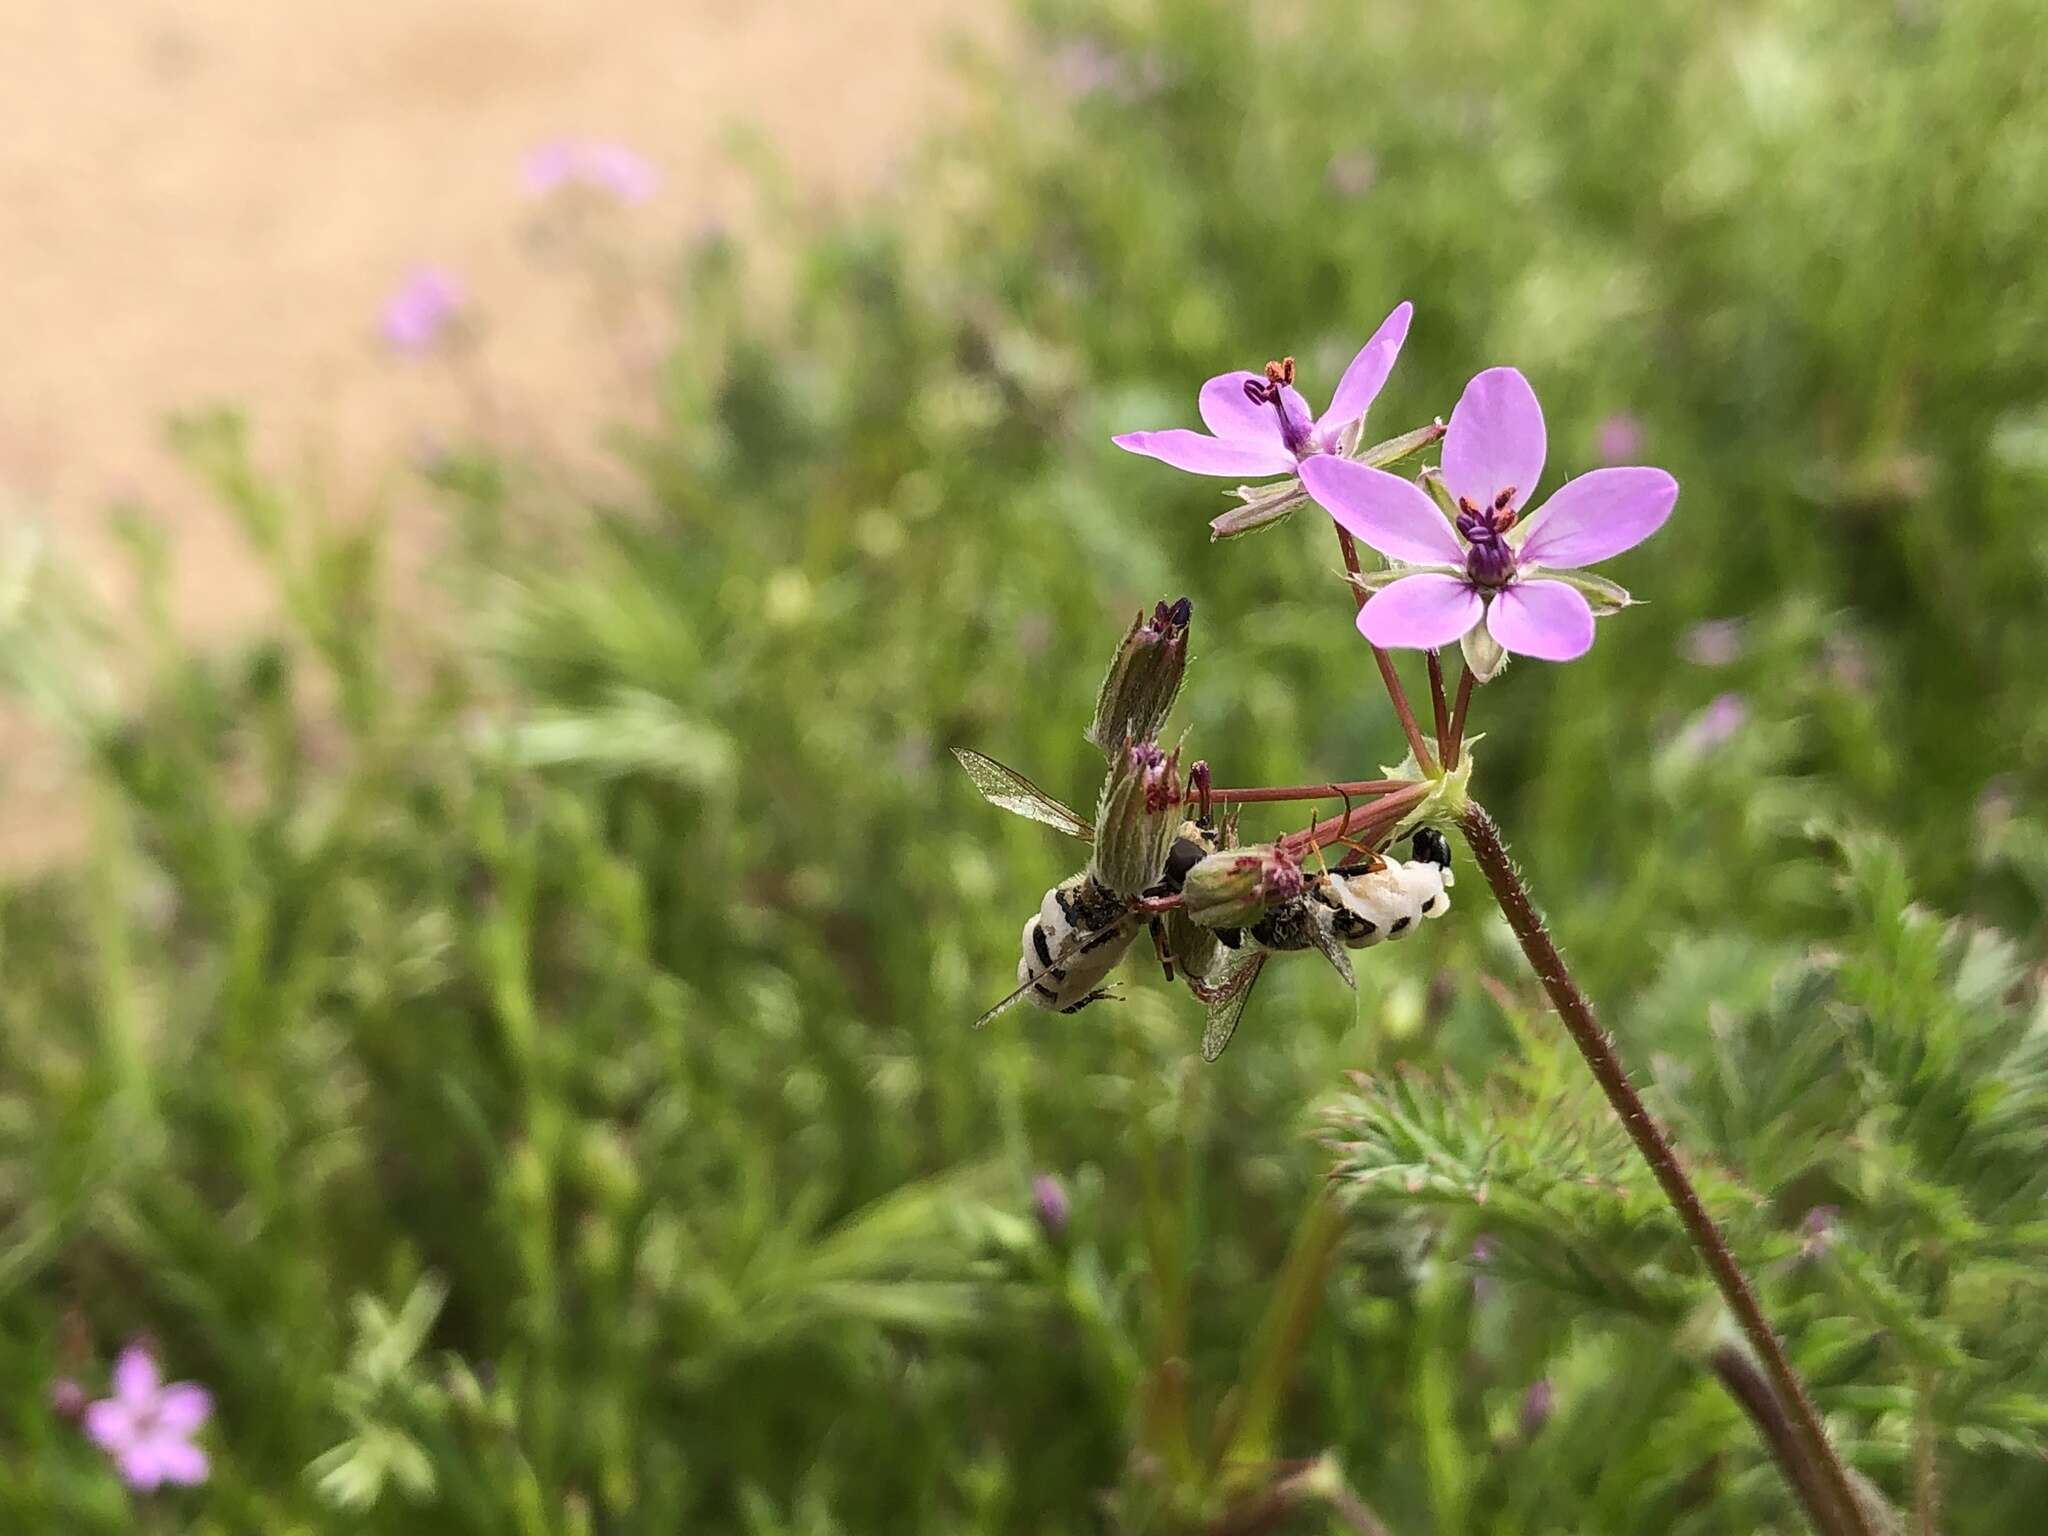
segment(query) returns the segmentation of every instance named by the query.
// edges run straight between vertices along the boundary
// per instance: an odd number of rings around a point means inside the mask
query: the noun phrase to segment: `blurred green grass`
[[[2004,1531],[2048,1497],[2040,1462],[2038,960],[2048,843],[2031,813],[2048,743],[2038,665],[2048,472],[2048,67],[2025,5],[1292,4],[1036,6],[1024,55],[969,62],[976,97],[889,199],[829,225],[780,204],[763,252],[709,239],[681,255],[682,345],[662,381],[659,427],[619,436],[632,493],[572,506],[551,470],[479,443],[434,466],[451,541],[436,613],[388,609],[373,532],[335,530],[248,457],[231,418],[186,422],[180,440],[276,570],[288,620],[231,654],[192,652],[151,611],[84,641],[54,584],[16,594],[3,659],[74,731],[98,831],[91,857],[0,896],[0,1509],[21,1530],[128,1531],[138,1517],[47,1390],[140,1331],[219,1395],[211,1486],[155,1505],[163,1529],[488,1532],[1179,1529],[1217,1512],[1194,1445],[1242,1368],[1273,1415],[1267,1454],[1335,1459],[1393,1531],[1794,1530],[1797,1519],[1742,1421],[1685,1354],[1704,1287],[1651,1216],[1553,1209],[1570,1284],[1538,1262],[1474,1289],[1469,1245],[1489,1227],[1452,1158],[1406,1200],[1357,1205],[1328,1272],[1281,1262],[1328,1164],[1313,1118],[1351,1069],[1411,1063],[1495,1086],[1507,1138],[1573,1081],[1475,879],[1427,945],[1373,952],[1357,1003],[1307,967],[1277,967],[1229,1057],[1200,1070],[1192,1005],[1132,971],[1121,1007],[965,1030],[1013,971],[1016,923],[1073,852],[980,804],[944,754],[971,743],[1084,800],[1097,669],[1134,608],[1185,591],[1196,601],[1188,738],[1234,784],[1365,774],[1400,752],[1316,517],[1212,547],[1210,489],[1112,449],[1111,432],[1185,421],[1206,375],[1292,352],[1316,395],[1395,300],[1419,315],[1375,423],[1391,432],[1446,411],[1471,371],[1515,362],[1545,401],[1555,476],[1592,466],[1599,423],[1622,414],[1685,488],[1672,525],[1615,571],[1642,598],[1577,666],[1520,665],[1481,697],[1481,778],[1590,992],[1699,1155],[1724,1170],[1744,1249],[1860,1467],[1901,1499],[1923,1411],[1939,1429],[1953,1532]],[[150,685],[120,712],[90,705],[89,668],[110,650]],[[1075,1191],[1073,1228],[1048,1243],[1028,1219],[1034,1171]],[[1314,1318],[1298,1361],[1257,1328],[1274,1296]],[[1693,625],[1736,618],[1741,654],[1712,666],[1687,658]],[[1801,1262],[1800,1220],[1823,1203],[1846,1213],[1827,1261]],[[1537,1377],[1558,1384],[1558,1416],[1531,1440],[1515,1418]],[[1725,741],[1684,727],[1726,692],[1749,714]]]

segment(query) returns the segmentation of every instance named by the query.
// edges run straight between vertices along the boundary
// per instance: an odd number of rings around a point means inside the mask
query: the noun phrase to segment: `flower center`
[[[1256,404],[1270,405],[1276,412],[1285,446],[1299,459],[1316,451],[1314,424],[1299,402],[1289,402],[1285,391],[1293,386],[1295,375],[1295,361],[1291,356],[1266,365],[1264,381],[1246,380],[1244,386],[1246,397]]]
[[[1514,496],[1514,487],[1503,489],[1486,507],[1477,506],[1467,498],[1460,497],[1456,529],[1467,544],[1466,573],[1473,586],[1494,591],[1509,584],[1515,579],[1517,564],[1516,553],[1504,536],[1515,524],[1518,516],[1509,504]]]

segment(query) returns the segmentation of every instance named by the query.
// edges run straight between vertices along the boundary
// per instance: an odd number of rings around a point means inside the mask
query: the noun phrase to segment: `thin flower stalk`
[[[1449,743],[1446,751],[1445,764],[1447,771],[1456,768],[1461,758],[1466,718],[1477,676],[1470,667],[1465,667],[1462,672],[1449,727]]]
[[[1440,653],[1436,649],[1426,652],[1427,673],[1430,685],[1438,754],[1447,767],[1452,765],[1447,704]]]
[[[1396,779],[1377,779],[1312,784],[1209,790],[1209,799],[1216,805],[1313,801],[1344,796],[1370,796],[1393,793],[1410,787],[1408,781]]]
[[[1570,975],[1505,848],[1492,817],[1474,801],[1460,818],[1461,830],[1531,966],[1601,1088],[1674,1209],[1790,1417],[1797,1435],[1785,1445],[1771,1445],[1796,1490],[1811,1477],[1825,1493],[1826,1511],[1810,1510],[1824,1536],[1876,1536],[1866,1511],[1812,1401],[1726,1241],[1685,1172],[1667,1136],[1650,1115],[1591,1006]]]
[[[1422,736],[1415,716],[1387,651],[1376,644],[1371,646],[1381,677],[1418,767],[1424,775],[1434,775],[1435,762]],[[1354,539],[1350,532],[1338,525],[1337,535],[1348,575],[1355,578],[1362,573]],[[1367,598],[1354,580],[1352,587],[1357,608],[1362,610]]]
[[[1368,805],[1351,808],[1338,816],[1319,821],[1304,831],[1281,839],[1281,845],[1297,857],[1313,849],[1322,849],[1344,842],[1361,843],[1390,831],[1429,794],[1432,786],[1427,783],[1413,783]]]

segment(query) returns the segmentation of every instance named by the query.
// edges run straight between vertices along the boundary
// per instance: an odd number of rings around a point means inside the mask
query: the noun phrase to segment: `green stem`
[[[1591,1006],[1570,975],[1508,854],[1490,815],[1474,801],[1460,819],[1461,829],[1532,969],[1610,1103],[1671,1204],[1788,1414],[1793,1432],[1785,1445],[1770,1446],[1796,1490],[1811,1476],[1827,1507],[1809,1510],[1823,1536],[1875,1536],[1867,1511],[1854,1489],[1847,1468],[1828,1439],[1817,1410],[1726,1241],[1679,1162],[1670,1140],[1649,1114]]]

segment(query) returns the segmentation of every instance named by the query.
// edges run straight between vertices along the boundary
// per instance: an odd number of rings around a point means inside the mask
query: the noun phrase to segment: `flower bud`
[[[1171,605],[1160,601],[1149,619],[1141,612],[1125,637],[1105,676],[1087,739],[1108,755],[1116,752],[1125,741],[1149,741],[1157,736],[1172,708],[1185,676],[1191,601],[1184,596]]]
[[[1295,858],[1278,844],[1261,844],[1218,852],[1205,857],[1190,870],[1183,885],[1183,910],[1191,921],[1208,928],[1243,927],[1256,922],[1271,906],[1298,898],[1305,886],[1301,866]]]
[[[1534,1438],[1549,1422],[1555,1410],[1555,1388],[1548,1378],[1539,1378],[1526,1390],[1518,1416],[1518,1426],[1524,1439]]]
[[[1098,808],[1093,874],[1101,883],[1122,896],[1137,897],[1161,880],[1170,846],[1181,824],[1178,754],[1170,758],[1150,740],[1126,743],[1113,757]]]
[[[1841,1214],[1838,1207],[1831,1205],[1819,1205],[1808,1211],[1799,1228],[1802,1239],[1799,1257],[1806,1262],[1813,1262],[1825,1257],[1835,1244],[1835,1230]]]
[[[1066,1234],[1071,1214],[1070,1199],[1059,1177],[1049,1173],[1041,1173],[1032,1180],[1032,1203],[1033,1213],[1046,1236],[1056,1242]]]

